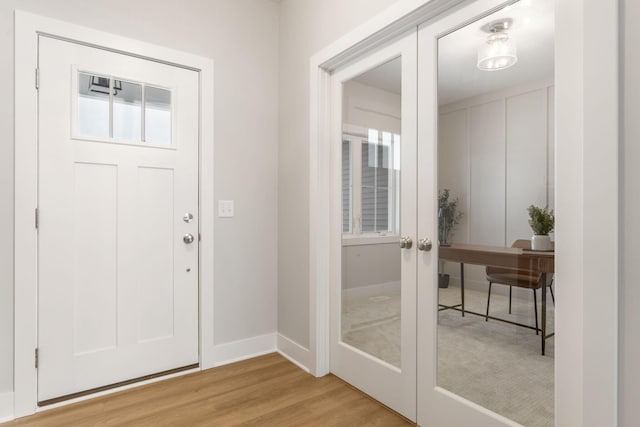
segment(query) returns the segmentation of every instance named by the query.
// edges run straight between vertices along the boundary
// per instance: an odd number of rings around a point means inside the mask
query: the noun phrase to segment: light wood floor
[[[249,425],[264,426],[407,426],[414,425],[374,400],[332,375],[316,378],[306,373],[278,354],[274,353],[268,355],[152,384],[46,411],[2,425],[2,427],[33,426],[221,426]]]

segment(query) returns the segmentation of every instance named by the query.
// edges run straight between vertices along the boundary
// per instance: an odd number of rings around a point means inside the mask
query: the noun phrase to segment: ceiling
[[[466,98],[515,86],[529,82],[553,78],[554,62],[554,0],[521,0],[521,1],[470,24],[440,39],[438,45],[438,85],[439,105],[445,105]],[[488,34],[482,30],[483,25],[502,18],[512,18],[513,26],[507,33],[516,41],[518,54],[518,63],[509,69],[488,72],[479,70],[476,65],[478,47],[484,43]],[[400,57],[354,78],[358,82],[399,94],[401,69]]]

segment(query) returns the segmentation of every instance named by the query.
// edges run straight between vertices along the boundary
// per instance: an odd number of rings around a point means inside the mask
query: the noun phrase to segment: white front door
[[[405,240],[401,248],[400,240],[416,237],[416,32],[335,73],[332,77],[332,95],[334,102],[332,133],[331,284],[331,347],[330,369],[335,374],[413,421],[416,416],[416,241]]]
[[[198,363],[198,72],[45,36],[39,36],[39,151],[38,230],[39,235],[38,398],[40,402]]]

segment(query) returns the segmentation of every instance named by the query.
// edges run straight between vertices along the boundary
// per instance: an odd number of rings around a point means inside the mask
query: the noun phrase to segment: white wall
[[[640,417],[640,405],[638,405],[640,394],[640,332],[640,287],[638,283],[640,279],[640,249],[638,245],[640,241],[640,171],[637,164],[640,160],[640,85],[640,52],[637,46],[640,39],[640,29],[637,24],[640,19],[640,3],[636,0],[622,1],[623,47],[621,52],[623,77],[621,93],[622,97],[623,117],[621,155],[621,224],[620,237],[621,241],[620,302],[620,354],[619,381],[620,427],[636,426]]]
[[[397,0],[327,0],[323,1],[309,0],[281,0],[280,5],[280,141],[278,159],[278,331],[303,347],[309,348],[309,137],[309,69],[311,56],[340,37],[366,21],[385,8],[393,4]]]
[[[215,223],[215,272],[214,313],[215,343],[220,344],[276,332],[277,259],[278,73],[278,4],[267,0],[231,0],[166,2],[113,0],[109,2],[78,0],[3,0],[0,4],[0,51],[4,57],[0,64],[0,81],[13,82],[13,10],[19,9],[211,58],[215,60],[215,195],[215,199],[235,199],[235,217],[230,219],[201,218]],[[0,97],[0,228],[0,395],[13,389],[13,282],[13,101],[9,84],[5,84],[5,96]]]
[[[394,284],[400,284],[401,276],[401,250],[396,240],[392,243],[374,244],[343,245],[342,250],[342,286],[343,290],[377,285]]]

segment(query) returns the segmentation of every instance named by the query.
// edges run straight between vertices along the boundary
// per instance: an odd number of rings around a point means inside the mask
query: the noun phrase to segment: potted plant
[[[452,198],[449,189],[445,189],[438,192],[438,210],[439,242],[441,246],[446,246],[450,245],[450,240],[453,235],[453,231],[455,227],[460,221],[463,216],[463,213],[457,210],[458,198]],[[444,262],[440,261],[439,284],[439,288],[447,288],[449,281],[449,275],[441,272],[444,270]]]
[[[445,189],[438,192],[438,209],[439,241],[440,245],[447,246],[450,244],[450,240],[453,235],[453,231],[455,227],[460,221],[464,213],[457,211],[458,199],[457,197],[454,199],[450,197],[450,189]]]
[[[531,240],[531,249],[538,251],[548,251],[552,249],[549,233],[553,231],[555,218],[553,210],[549,210],[548,207],[542,208],[532,205],[527,208],[529,216],[529,224],[532,229],[534,234]]]

